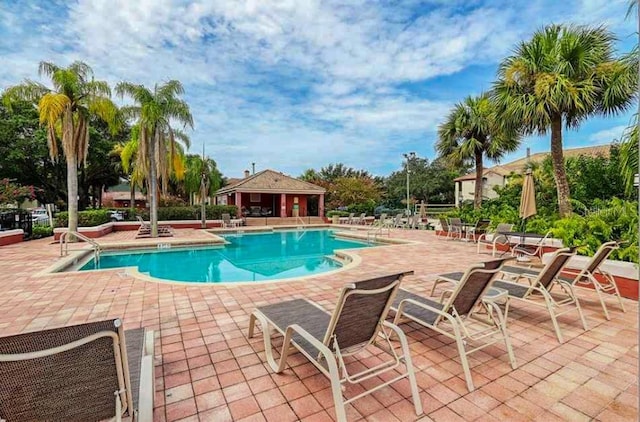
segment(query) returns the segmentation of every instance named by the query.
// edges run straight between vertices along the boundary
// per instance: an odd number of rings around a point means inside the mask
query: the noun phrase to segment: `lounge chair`
[[[439,217],[439,221],[441,230],[440,231],[438,236],[441,237],[449,238],[450,234],[450,228],[447,219],[443,217]]]
[[[151,224],[143,220],[142,216],[137,216],[137,220],[140,222],[140,226],[136,235],[136,238],[151,237]],[[158,237],[171,237],[174,235],[173,228],[169,225],[162,225],[158,224]]]
[[[122,417],[132,417],[135,422],[149,422],[153,420],[154,380],[153,343],[153,332],[142,329],[124,331],[120,319],[103,321],[0,338],[0,421],[95,421],[111,419],[120,421]]]
[[[582,269],[564,268],[558,278],[564,282],[571,283],[574,287],[589,288],[595,289],[597,293],[606,319],[610,321],[610,318],[603,293],[607,293],[616,296],[622,312],[626,312],[618,289],[612,275],[601,269],[602,263],[606,260],[613,250],[618,249],[618,243],[613,241],[602,244],[586,266]],[[530,274],[535,276],[540,272],[534,269],[518,267],[505,267],[505,271],[515,275]]]
[[[588,329],[587,324],[571,282],[567,282],[559,276],[571,257],[575,256],[575,248],[563,248],[556,251],[541,271],[537,272],[527,271],[513,270],[514,267],[503,268],[503,275],[514,280],[526,280],[528,284],[521,283],[505,280],[495,280],[494,286],[501,289],[507,290],[510,298],[520,300],[530,304],[546,307],[550,316],[559,342],[563,344],[563,337],[556,317],[576,309],[580,317],[584,330]],[[553,297],[550,292],[556,283],[560,288],[563,295]]]
[[[346,224],[354,224],[354,219],[355,213],[350,213],[347,220]]]
[[[259,321],[262,330],[267,361],[274,372],[281,373],[286,367],[291,345],[298,350],[330,380],[337,420],[346,421],[345,405],[394,382],[408,377],[416,414],[421,415],[422,409],[407,341],[401,329],[385,320],[392,300],[403,277],[413,272],[407,272],[370,279],[346,285],[341,291],[335,311],[331,315],[314,303],[301,298],[257,308],[250,316],[248,337],[253,337],[255,322]],[[349,373],[343,358],[354,355],[375,342],[380,348],[382,344],[393,359],[357,373]],[[374,378],[383,373],[397,369],[403,361],[407,371],[392,378],[384,378],[386,381],[347,400],[343,398],[341,387],[346,382],[354,384]],[[272,353],[271,334],[272,327],[284,337],[279,361],[275,360]],[[390,342],[388,332],[397,334],[403,354],[399,356]]]
[[[547,240],[551,237],[551,232],[547,232],[543,237],[533,244],[526,243],[526,239],[527,237],[525,233],[521,242],[512,247],[511,252],[512,255],[525,262],[529,260],[528,257],[533,257],[537,258],[541,260]]]
[[[495,256],[496,251],[498,246],[502,246],[509,247],[509,239],[504,233],[512,232],[513,228],[513,224],[504,223],[500,223],[497,227],[494,232],[486,232],[478,237],[477,242],[477,252],[479,255],[480,251],[481,245],[488,246],[486,245],[491,245],[492,249],[492,256],[496,257]]]
[[[474,386],[467,358],[468,355],[498,342],[504,342],[512,368],[516,369],[517,365],[506,327],[506,316],[496,302],[508,299],[506,292],[491,288],[492,281],[508,258],[473,265],[464,273],[451,273],[459,279],[453,290],[445,291],[439,302],[399,289],[391,308],[396,312],[394,323],[396,324],[405,317],[437,332],[455,340],[469,391],[474,391]],[[478,344],[473,348],[466,350],[470,341]],[[487,314],[480,314],[481,309]]]

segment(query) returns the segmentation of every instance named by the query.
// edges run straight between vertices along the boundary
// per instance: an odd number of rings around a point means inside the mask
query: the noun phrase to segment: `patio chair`
[[[235,223],[231,221],[231,217],[230,214],[226,213],[222,213],[224,214],[221,214],[222,223],[222,227],[225,228],[232,228],[236,227]]]
[[[472,353],[498,342],[504,342],[512,368],[516,369],[517,365],[506,327],[506,316],[496,302],[500,300],[508,300],[507,293],[491,288],[492,281],[508,258],[473,265],[466,272],[453,273],[459,280],[454,289],[444,292],[439,302],[399,289],[391,309],[396,312],[394,324],[396,324],[404,317],[455,340],[469,391],[473,391],[474,387],[467,356]],[[475,347],[468,349],[469,342],[473,342]],[[483,310],[487,314],[480,314]]]
[[[495,256],[496,250],[499,245],[508,247],[509,243],[509,239],[504,233],[512,232],[513,228],[513,224],[503,223],[499,223],[494,232],[486,232],[478,237],[477,242],[477,252],[479,255],[480,251],[481,245],[488,246],[486,245],[491,245],[492,249],[492,256],[496,257]]]
[[[476,236],[480,236],[485,233],[491,222],[490,220],[484,219],[479,219],[473,227],[469,227],[466,231],[465,235],[467,240],[476,241]]]
[[[102,321],[0,338],[0,420],[7,421],[96,421],[110,419],[120,421],[122,417],[132,417],[135,422],[149,422],[153,420],[154,380],[153,343],[153,332],[142,329],[124,331],[120,319]]]
[[[449,224],[446,218],[442,217],[439,217],[439,220],[441,228],[440,232],[438,236],[441,237],[449,238],[451,233]]]
[[[393,221],[393,228],[402,228],[404,224],[402,220],[403,218],[404,213],[397,213]]]
[[[151,226],[150,222],[145,222],[141,216],[136,216],[137,220],[140,222],[140,226],[136,235],[136,238],[149,237],[151,236]],[[158,237],[171,237],[174,235],[173,228],[169,225],[162,225],[158,224]]]
[[[345,405],[404,378],[408,378],[416,414],[421,415],[422,409],[406,336],[400,328],[385,320],[392,300],[403,277],[413,272],[405,272],[348,284],[341,291],[335,311],[331,315],[315,303],[302,299],[297,299],[265,306],[258,308],[251,314],[249,324],[249,337],[253,337],[255,322],[259,321],[262,330],[267,361],[274,372],[281,373],[287,365],[287,359],[292,346],[300,352],[330,380],[337,420],[346,421]],[[393,359],[355,373],[349,373],[344,358],[358,353],[375,342],[379,348],[383,346]],[[384,377],[384,382],[347,400],[343,398],[341,386],[346,382],[356,384],[375,378],[384,373],[398,369],[403,361],[407,371],[398,375],[388,374],[391,379]],[[272,354],[271,327],[284,336],[279,361],[275,360]],[[397,334],[402,352],[400,356],[390,342],[390,332]]]
[[[531,272],[513,271],[511,266],[503,268],[503,274],[513,280],[498,280],[494,281],[494,287],[508,291],[509,297],[531,304],[545,307],[549,313],[559,342],[563,344],[563,337],[556,317],[576,309],[580,317],[585,332],[588,327],[572,284],[562,279],[560,275],[570,258],[576,255],[575,248],[563,248],[556,251],[542,270],[536,273]],[[560,288],[563,295],[553,297],[550,292],[556,283]],[[528,280],[528,284],[513,282],[521,279]]]
[[[619,247],[618,242],[612,241],[603,243],[588,263],[583,269],[565,268],[561,272],[566,275],[559,274],[558,278],[564,282],[571,283],[574,287],[589,288],[595,289],[601,304],[606,319],[610,321],[610,318],[603,293],[611,294],[616,297],[623,312],[626,312],[618,289],[612,275],[602,269],[601,265],[615,249]],[[535,276],[540,272],[535,269],[509,266],[504,268],[506,272],[519,275],[528,274]]]
[[[354,219],[355,213],[350,213],[348,217],[347,223],[345,224],[354,224]]]

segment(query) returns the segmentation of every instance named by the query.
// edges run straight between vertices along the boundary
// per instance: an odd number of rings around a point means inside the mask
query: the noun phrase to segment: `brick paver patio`
[[[490,255],[476,255],[474,246],[462,242],[437,240],[432,232],[395,230],[391,236],[423,242],[354,251],[363,259],[358,267],[334,274],[297,281],[259,283],[248,285],[182,285],[141,281],[114,269],[97,273],[72,273],[39,277],[33,275],[59,260],[59,249],[48,238],[0,248],[0,333],[7,335],[121,316],[126,329],[145,326],[156,330],[156,421],[332,421],[333,407],[328,380],[297,354],[291,361],[293,366],[280,375],[271,373],[264,361],[262,337],[247,338],[248,315],[257,306],[293,298],[307,297],[332,311],[340,288],[347,282],[398,270],[414,270],[416,275],[406,278],[403,287],[426,295],[436,273],[464,269],[471,263],[488,259]],[[401,382],[348,405],[349,420],[388,421],[433,420],[437,421],[476,420],[596,420],[609,421],[636,420],[638,416],[638,305],[627,299],[625,314],[612,304],[610,321],[606,321],[594,293],[579,289],[579,296],[591,330],[582,331],[577,315],[567,314],[558,318],[566,341],[561,345],[557,342],[546,310],[513,302],[509,314],[509,329],[519,368],[512,371],[504,347],[494,346],[472,355],[470,361],[476,391],[468,393],[454,343],[413,323],[400,325],[408,335],[425,415],[415,416],[407,383]],[[101,241],[130,240],[133,233],[121,232],[105,236]],[[202,237],[198,230],[179,230],[177,238]],[[374,353],[364,358],[365,365],[377,361]],[[357,394],[360,390],[350,387],[347,394]]]

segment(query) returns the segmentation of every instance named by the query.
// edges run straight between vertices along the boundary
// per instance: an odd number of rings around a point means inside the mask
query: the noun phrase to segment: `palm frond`
[[[8,87],[2,94],[2,99],[3,103],[7,108],[11,109],[11,104],[14,102],[23,101],[35,104],[37,104],[44,95],[51,91],[45,86],[39,83],[27,80],[22,84]]]

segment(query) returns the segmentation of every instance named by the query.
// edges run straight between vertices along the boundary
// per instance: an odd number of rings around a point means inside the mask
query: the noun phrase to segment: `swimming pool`
[[[139,272],[164,280],[210,283],[247,281],[259,281],[306,276],[338,269],[342,265],[331,257],[336,249],[351,249],[372,246],[362,242],[336,238],[331,230],[306,230],[304,231],[283,231],[255,234],[234,234],[222,235],[228,243],[224,246],[116,252],[103,252],[97,264],[93,258],[79,269],[79,271],[128,267],[137,267]]]

